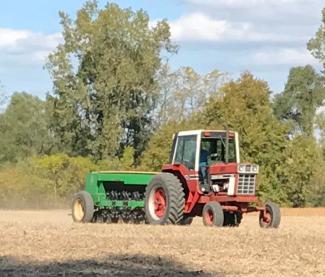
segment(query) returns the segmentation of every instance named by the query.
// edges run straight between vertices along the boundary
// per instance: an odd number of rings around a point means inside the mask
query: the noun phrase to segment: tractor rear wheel
[[[182,185],[177,177],[169,173],[162,173],[154,177],[146,188],[145,197],[145,210],[146,222],[150,224],[178,224],[182,220],[185,201],[184,196]]]
[[[265,210],[260,212],[259,219],[259,223],[262,228],[278,228],[280,224],[281,219],[281,215],[279,206],[271,202],[270,202],[266,204],[265,205]]]
[[[224,215],[222,207],[219,202],[213,201],[206,203],[205,205],[202,212],[203,222],[205,226],[211,226],[222,227],[224,223]]]
[[[72,202],[72,217],[74,222],[83,223],[87,223],[92,221],[94,214],[94,205],[93,200],[91,196],[88,192],[84,191],[82,191],[75,194],[75,195]]]

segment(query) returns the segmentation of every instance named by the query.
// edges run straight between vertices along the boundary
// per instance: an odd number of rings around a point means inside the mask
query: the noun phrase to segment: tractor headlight
[[[259,170],[259,166],[255,164],[239,164],[238,167],[238,172],[241,173],[255,173],[257,174]]]
[[[257,173],[259,168],[258,169],[258,165],[252,165],[252,171],[253,173]]]
[[[245,165],[239,165],[238,168],[239,173],[240,172],[244,172],[245,170]]]

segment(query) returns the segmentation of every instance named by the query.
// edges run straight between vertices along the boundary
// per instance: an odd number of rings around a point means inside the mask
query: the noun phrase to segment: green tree
[[[134,168],[135,161],[134,160],[134,149],[131,147],[126,147],[121,158],[120,162],[121,164],[120,169],[126,170],[130,170]]]
[[[0,83],[0,114],[4,111],[8,97],[4,91],[1,82]]]
[[[166,21],[160,21],[151,29],[148,14],[141,10],[135,12],[130,9],[123,9],[115,4],[109,4],[102,10],[98,9],[96,1],[89,1],[77,12],[77,18],[73,21],[66,13],[60,12],[64,41],[50,56],[47,66],[54,82],[54,95],[48,98],[52,105],[52,122],[51,127],[60,140],[63,150],[72,155],[86,155],[90,154],[99,159],[121,154],[126,146],[134,147],[136,159],[144,149],[152,128],[152,113],[158,97],[158,87],[155,76],[161,65],[161,50],[171,53],[175,51],[175,47],[171,44],[169,27]]]
[[[320,143],[324,150],[325,150],[325,112],[321,112],[316,115],[316,125],[319,131],[319,139]],[[324,160],[325,158],[325,151],[324,153]]]
[[[168,64],[164,64],[158,74],[158,80],[161,92],[158,107],[156,111],[157,122],[157,126],[163,125],[170,121],[174,121],[176,115],[178,120],[186,120],[192,113],[201,111],[211,95],[215,93],[224,83],[227,77],[227,75],[217,70],[214,70],[206,74],[202,75],[198,73],[191,67],[182,67],[175,71],[172,72]]]
[[[314,170],[314,174],[307,198],[307,204],[313,206],[325,206],[325,177],[324,170],[325,166],[324,151],[324,145],[319,153],[321,151],[323,155],[322,159],[318,160],[316,165],[314,165],[315,169]]]
[[[310,51],[312,55],[322,63],[325,70],[325,7],[322,11],[322,21],[320,26],[316,33],[314,38],[310,39],[310,40],[307,45],[308,50]]]
[[[320,190],[319,176],[318,176],[320,167],[324,165],[321,158],[321,154],[314,138],[302,135],[300,135],[292,139],[288,144],[284,152],[285,158],[280,169],[279,180],[284,187],[285,192],[287,196],[288,202],[292,207],[304,207],[310,202],[314,201],[319,197],[314,193]],[[324,194],[324,183],[322,186]],[[310,199],[310,198],[318,197],[316,199]]]
[[[164,163],[168,163],[173,140],[173,134],[179,131],[189,130],[198,128],[202,128],[191,118],[183,121],[171,120],[166,123],[159,128],[152,136],[149,142],[147,147],[142,156],[141,163],[141,169],[148,170],[159,171]]]
[[[305,134],[309,136],[313,136],[314,126],[314,122],[317,109],[321,106],[325,97],[325,85],[323,77],[316,73],[312,66],[306,65],[308,66],[292,68],[290,71],[287,83],[283,92],[275,97],[274,106],[274,112],[278,119],[290,122],[293,130],[292,133]]]
[[[1,134],[0,139],[0,162],[17,162],[19,159],[28,157],[32,155],[38,155],[50,152],[53,147],[47,125],[48,121],[46,111],[46,103],[38,98],[23,92],[24,93],[14,93],[11,98],[9,103],[4,113],[0,115],[0,130]]]
[[[64,199],[71,196],[75,192],[84,188],[86,174],[91,171],[97,170],[98,166],[92,162],[89,158],[81,157],[69,157],[65,154],[54,154],[56,155],[45,156],[34,158],[31,162],[31,167],[35,170],[31,173],[44,179],[48,180],[47,185],[47,193],[53,196],[55,206],[57,204],[59,199]]]

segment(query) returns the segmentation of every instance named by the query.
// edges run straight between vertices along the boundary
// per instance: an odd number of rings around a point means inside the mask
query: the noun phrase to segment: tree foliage
[[[178,121],[186,120],[192,113],[201,111],[211,95],[215,93],[224,83],[227,79],[227,75],[217,70],[214,70],[206,74],[202,75],[198,73],[191,67],[182,67],[175,71],[171,71],[169,64],[164,64],[159,72],[157,79],[160,87],[160,96],[156,113],[158,126],[166,124],[169,121],[175,121],[176,114]]]
[[[1,80],[0,83],[0,114],[4,111],[6,103],[8,99],[8,97],[5,92],[4,93],[3,87],[1,83]]]
[[[82,9],[78,11],[76,20],[72,20],[68,15],[61,11],[60,15],[63,28],[64,43],[59,46],[56,51],[49,56],[48,68],[54,83],[54,96],[49,99],[53,106],[51,127],[59,138],[62,146],[68,154],[92,155],[98,159],[102,159],[122,153],[125,147],[130,146],[134,148],[136,158],[143,151],[151,130],[152,114],[158,95],[158,88],[155,76],[160,67],[161,62],[160,51],[174,52],[175,47],[171,44],[169,26],[166,21],[159,21],[153,29],[149,25],[149,16],[142,10],[134,12],[130,9],[123,9],[115,4],[109,4],[102,10],[98,9],[96,1],[88,1]]]
[[[48,190],[51,191],[55,202],[60,198],[72,195],[75,191],[81,190],[84,185],[86,173],[97,170],[98,166],[93,163],[89,158],[79,157],[69,157],[65,154],[56,154],[54,155],[46,156],[35,158],[31,161],[32,168],[34,168],[37,175],[47,180],[48,180]]]
[[[325,7],[322,11],[322,21],[320,26],[315,35],[312,39],[310,39],[307,45],[308,50],[310,51],[312,55],[322,63],[325,70]]]
[[[283,186],[288,204],[295,207],[301,207],[306,206],[308,199],[313,191],[314,190],[316,174],[319,169],[323,164],[319,148],[316,144],[315,139],[311,137],[301,135],[294,138],[288,142],[288,145],[284,151],[285,158],[280,168],[279,180]]]
[[[159,128],[151,138],[149,142],[148,146],[144,152],[141,161],[141,165],[142,169],[148,170],[159,171],[161,168],[161,166],[169,161],[170,153],[173,140],[173,136],[176,132],[188,130],[201,128],[198,122],[191,117],[187,120],[179,121],[175,119],[167,121],[164,125]]]
[[[274,108],[274,112],[279,119],[290,122],[292,126],[292,133],[303,134],[310,136],[312,136],[314,131],[314,123],[317,109],[320,107],[325,99],[325,85],[324,78],[317,73],[315,71],[311,66],[306,66],[304,67],[296,67],[291,69],[289,75],[284,91],[275,97]]]
[[[8,208],[21,208],[25,207],[40,208],[66,207],[67,199],[69,203],[73,193],[84,188],[85,177],[88,172],[100,169],[101,167],[88,158],[80,157],[69,157],[65,154],[60,154],[29,158],[14,164],[3,166],[0,171],[0,206]]]
[[[23,92],[24,93],[14,93],[4,113],[0,115],[0,162],[14,162],[33,155],[39,155],[50,152],[53,147],[53,144],[47,127],[48,121],[48,117],[46,111],[46,103],[34,96]]]

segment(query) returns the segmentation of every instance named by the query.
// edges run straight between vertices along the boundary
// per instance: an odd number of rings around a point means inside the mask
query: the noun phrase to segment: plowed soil
[[[200,218],[196,219],[191,226],[160,226],[117,224],[74,224],[67,210],[45,211],[8,211],[0,210],[0,276],[192,276],[325,276],[325,216],[325,209],[313,210],[294,210],[284,209],[280,229],[260,229],[258,222],[258,215],[246,216],[239,228],[209,228],[203,226]]]

